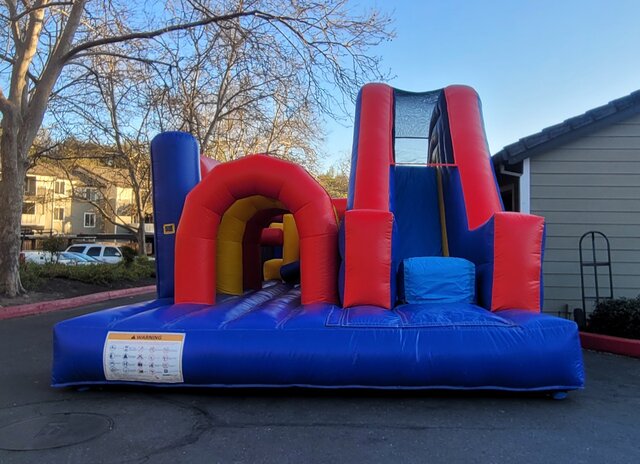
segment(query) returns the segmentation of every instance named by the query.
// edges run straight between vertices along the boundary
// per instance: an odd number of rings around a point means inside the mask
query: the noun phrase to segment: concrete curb
[[[62,310],[95,303],[106,301],[113,299],[150,293],[156,291],[156,285],[139,287],[108,291],[74,297],[70,298],[11,306],[0,308],[0,320],[22,317]]]
[[[640,340],[629,339],[625,338],[604,335],[582,332],[580,332],[580,338],[582,347],[586,349],[606,352],[633,357],[640,358]]]

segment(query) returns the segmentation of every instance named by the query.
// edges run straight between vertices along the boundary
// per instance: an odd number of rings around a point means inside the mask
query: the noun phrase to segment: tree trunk
[[[26,158],[20,151],[20,146],[17,139],[17,132],[13,115],[5,114],[2,123],[2,133],[0,137],[0,150],[2,177],[0,185],[0,293],[12,297],[24,292],[19,273],[20,232],[24,183],[26,171],[26,165],[22,160]]]
[[[146,255],[146,239],[145,226],[144,219],[141,217],[137,233],[138,249],[138,256],[142,256]]]

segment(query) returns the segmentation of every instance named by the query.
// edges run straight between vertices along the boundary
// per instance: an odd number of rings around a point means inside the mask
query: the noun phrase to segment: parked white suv
[[[67,252],[78,253],[92,257],[106,263],[116,264],[122,261],[122,252],[118,247],[110,245],[98,244],[77,244],[69,246],[66,250]]]
[[[87,264],[72,254],[64,252],[51,254],[50,252],[28,250],[30,251],[20,251],[20,258],[21,262],[40,264],[54,263],[68,265]]]

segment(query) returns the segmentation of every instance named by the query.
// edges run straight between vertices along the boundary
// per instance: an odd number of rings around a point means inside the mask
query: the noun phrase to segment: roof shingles
[[[575,135],[580,135],[607,123],[609,118],[612,123],[616,120],[615,116],[630,116],[640,112],[640,89],[624,97],[612,101],[602,106],[590,110],[580,115],[568,119],[560,123],[547,127],[539,132],[522,138],[516,142],[506,146],[493,156],[509,164],[513,164],[521,161],[543,150],[546,145],[555,142],[561,143]]]

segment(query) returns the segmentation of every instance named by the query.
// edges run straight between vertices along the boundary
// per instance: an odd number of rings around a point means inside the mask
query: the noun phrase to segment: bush
[[[49,254],[50,259],[46,260],[52,262],[57,262],[58,258],[58,254],[66,249],[67,243],[67,239],[61,237],[55,236],[51,236],[44,239],[42,243],[42,247],[44,252]]]
[[[137,254],[135,250],[132,247],[126,246],[122,247],[121,248],[123,260],[123,261],[126,267],[128,267],[133,263],[136,258]]]
[[[134,282],[155,277],[155,264],[148,260],[135,260],[127,266],[123,263],[117,264],[75,265],[66,265],[55,263],[40,264],[28,263],[21,265],[20,272],[23,285],[28,290],[37,290],[39,284],[45,279],[59,278],[110,287],[117,282],[127,281]]]
[[[43,279],[37,269],[42,266],[32,263],[20,263],[20,274],[21,282],[23,286],[26,290],[37,290],[40,285]]]
[[[640,339],[640,296],[632,299],[624,298],[605,300],[601,301],[589,318],[588,326],[587,327],[589,332],[632,339]]]

